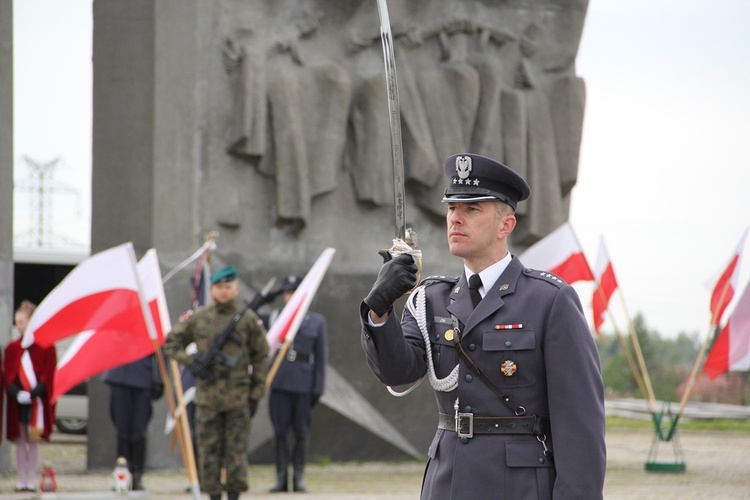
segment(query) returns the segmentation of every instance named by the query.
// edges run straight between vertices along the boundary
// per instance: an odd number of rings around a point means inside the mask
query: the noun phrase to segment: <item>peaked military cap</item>
[[[283,291],[293,291],[297,289],[302,280],[299,276],[291,275],[284,278],[282,286]]]
[[[231,266],[228,266],[218,270],[212,277],[211,280],[211,285],[215,284],[220,283],[233,281],[237,279],[237,271],[235,267]]]
[[[530,189],[526,181],[509,167],[493,159],[475,154],[463,153],[451,156],[445,161],[444,170],[450,180],[450,184],[445,190],[442,202],[446,203],[455,202],[474,202],[499,200],[509,205],[515,210],[518,202],[527,199],[530,194]]]

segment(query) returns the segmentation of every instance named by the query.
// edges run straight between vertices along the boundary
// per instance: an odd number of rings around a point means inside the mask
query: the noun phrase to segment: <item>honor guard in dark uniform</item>
[[[436,434],[429,448],[421,498],[427,500],[458,499],[602,499],[606,462],[604,398],[599,357],[576,291],[555,275],[526,267],[508,250],[508,238],[516,225],[515,206],[531,194],[528,184],[510,168],[492,159],[473,154],[457,154],[447,159],[444,168],[450,181],[442,201],[447,204],[447,236],[450,253],[463,259],[463,272],[457,277],[429,277],[410,293],[401,319],[393,312],[393,302],[416,285],[417,266],[410,255],[387,256],[371,291],[361,304],[362,342],[369,367],[379,380],[390,386],[412,384],[427,376],[435,391],[438,409]],[[433,425],[433,419],[425,419],[425,425]]]
[[[172,329],[163,348],[165,354],[188,368],[197,378],[195,399],[196,409],[196,426],[200,469],[201,489],[210,495],[211,500],[220,500],[223,490],[227,491],[229,500],[238,500],[240,492],[248,490],[247,471],[247,452],[251,420],[264,394],[268,360],[268,345],[265,337],[266,331],[256,314],[245,306],[238,297],[240,292],[236,269],[230,266],[221,269],[212,276],[210,289],[213,304],[197,310]],[[185,348],[195,342],[196,354],[189,354]],[[226,472],[226,482],[221,483],[222,467]]]
[[[143,490],[142,478],[145,466],[148,425],[153,411],[152,402],[163,395],[163,384],[154,353],[132,362],[104,372],[103,379],[110,389],[109,411],[111,420],[116,429],[117,445],[117,456],[125,458],[132,477],[132,490]]]
[[[277,476],[276,484],[269,489],[271,493],[288,491],[289,448],[286,436],[291,428],[294,439],[292,449],[292,489],[296,492],[306,492],[303,476],[306,459],[312,409],[317,403],[324,391],[327,356],[327,323],[325,318],[317,313],[308,311],[300,325],[270,386],[269,401],[269,410],[274,429]],[[301,282],[301,278],[294,276],[287,276],[283,283],[283,296],[286,304]],[[271,325],[280,311],[274,310],[269,319]],[[275,354],[270,364],[275,363]]]

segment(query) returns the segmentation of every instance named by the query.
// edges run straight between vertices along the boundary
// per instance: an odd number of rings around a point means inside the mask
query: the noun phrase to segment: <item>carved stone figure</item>
[[[391,5],[401,107],[405,174],[411,199],[433,223],[440,223],[445,210],[440,201],[442,160],[455,152],[468,151],[500,159],[536,186],[528,204],[518,208],[521,222],[513,243],[524,248],[541,238],[567,219],[570,192],[576,181],[585,95],[584,81],[575,74],[575,58],[587,5],[585,0],[563,2],[539,1],[521,5],[503,2],[425,0]],[[388,208],[392,202],[391,153],[381,49],[375,2],[348,2],[346,9],[332,1],[309,2],[302,11],[296,2],[287,1],[288,12],[259,0],[233,5],[239,11],[266,10],[262,30],[237,25],[227,34],[223,54],[233,94],[233,134],[226,145],[228,153],[256,167],[259,172],[275,180],[274,221],[301,231],[315,215],[314,199],[338,189],[352,189],[357,203]],[[223,218],[223,226],[241,228],[237,215]]]

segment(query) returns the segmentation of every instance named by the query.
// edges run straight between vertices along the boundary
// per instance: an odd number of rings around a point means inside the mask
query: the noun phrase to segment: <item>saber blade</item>
[[[399,100],[393,38],[387,4],[386,0],[377,0],[380,23],[380,28],[385,67],[385,73],[389,114],[389,120],[391,140],[394,189],[394,210],[396,238],[402,240],[406,239],[405,198],[403,156]]]

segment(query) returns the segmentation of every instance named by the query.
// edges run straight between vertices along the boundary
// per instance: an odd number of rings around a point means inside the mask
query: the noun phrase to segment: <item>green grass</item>
[[[679,430],[701,431],[719,431],[750,432],[750,419],[695,419],[691,420],[680,420],[678,427]],[[607,428],[616,429],[653,429],[653,424],[651,420],[645,419],[633,419],[621,417],[607,417]],[[664,420],[662,424],[665,428],[669,426],[669,420]]]

